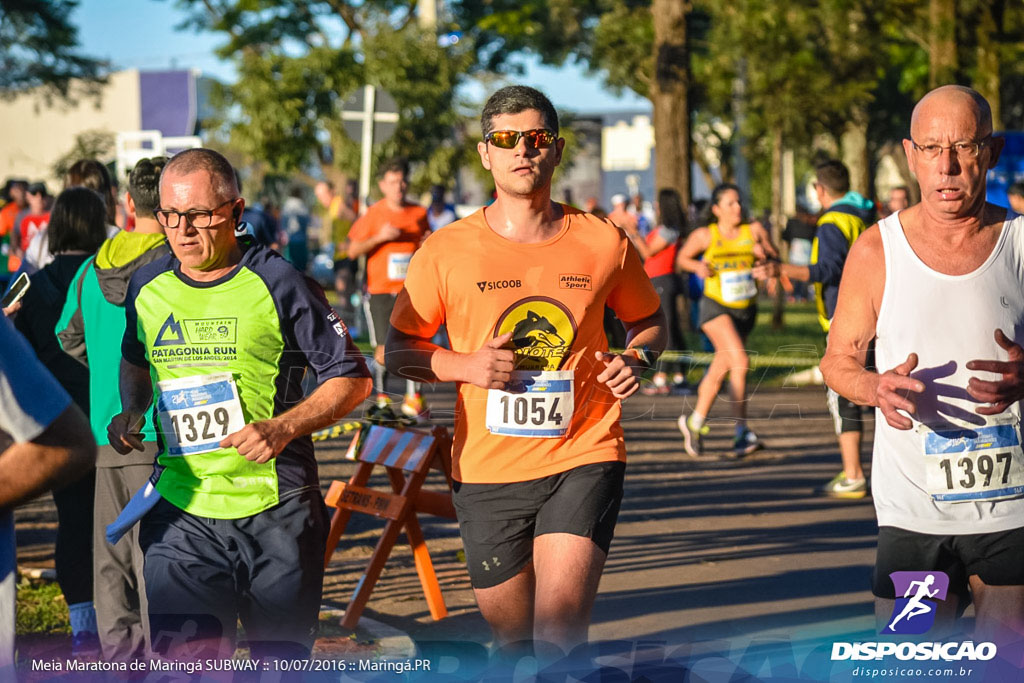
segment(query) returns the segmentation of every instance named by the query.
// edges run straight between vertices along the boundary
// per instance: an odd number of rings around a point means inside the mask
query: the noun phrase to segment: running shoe
[[[735,438],[733,444],[733,452],[736,458],[741,458],[750,454],[764,447],[754,432],[746,428],[743,433]]]
[[[864,478],[853,480],[847,478],[844,472],[841,472],[823,487],[823,492],[828,496],[847,499],[859,499],[864,498],[867,494],[867,480]]]
[[[688,416],[682,414],[677,421],[677,425],[684,438],[684,449],[686,453],[692,457],[700,457],[703,451],[703,436],[709,432],[709,426],[706,424],[702,425],[699,429],[695,429],[690,426]]]
[[[392,400],[385,394],[378,394],[376,401],[364,411],[364,419],[372,424],[387,425],[393,424],[397,422],[398,418],[391,406]]]
[[[651,396],[664,395],[668,395],[671,389],[665,384],[660,385],[653,383],[646,383],[642,385],[640,390],[642,395]]]
[[[652,396],[657,395],[668,395],[669,389],[665,373],[659,372],[654,374],[650,381],[642,384],[640,391],[644,395]]]
[[[401,411],[403,415],[414,420],[416,424],[426,424],[430,418],[430,410],[422,396],[419,393],[405,396],[404,400],[401,406]]]

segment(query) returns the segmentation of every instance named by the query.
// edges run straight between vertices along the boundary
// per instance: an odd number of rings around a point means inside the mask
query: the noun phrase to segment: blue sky
[[[80,44],[88,54],[108,59],[118,68],[161,69],[172,67],[201,69],[205,74],[225,80],[233,79],[233,71],[230,65],[217,59],[212,51],[222,41],[217,35],[174,30],[184,16],[172,0],[83,0],[72,16],[73,22],[78,26]],[[648,108],[648,102],[630,93],[617,97],[603,88],[599,79],[587,75],[585,70],[572,65],[557,69],[546,67],[534,61],[528,63],[527,72],[520,82],[540,88],[547,93],[557,107],[583,112]],[[479,98],[479,92],[469,88],[466,93]]]

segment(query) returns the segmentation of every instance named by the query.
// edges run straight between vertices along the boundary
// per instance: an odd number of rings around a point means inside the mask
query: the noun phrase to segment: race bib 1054
[[[506,391],[488,390],[486,417],[486,426],[491,433],[514,437],[557,438],[565,436],[571,423],[574,407],[573,371],[514,371]]]

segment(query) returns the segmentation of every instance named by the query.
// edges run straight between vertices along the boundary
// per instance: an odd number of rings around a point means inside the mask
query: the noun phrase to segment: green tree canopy
[[[46,96],[68,97],[73,80],[81,79],[92,85],[98,83],[106,62],[81,54],[78,49],[77,29],[70,21],[70,14],[79,3],[75,0],[0,0],[0,91],[11,91],[42,87]]]
[[[218,53],[238,67],[238,82],[221,88],[228,132],[233,146],[277,173],[298,172],[317,161],[329,176],[337,172],[352,175],[358,170],[359,143],[345,135],[341,114],[345,99],[366,82],[390,92],[399,107],[400,119],[394,136],[374,148],[374,162],[400,155],[423,163],[418,185],[450,181],[451,171],[467,153],[467,146],[458,144],[457,132],[464,119],[459,115],[455,91],[472,67],[473,55],[467,44],[439,47],[435,30],[415,24],[415,4],[383,0],[349,2],[342,0],[177,0],[189,13],[183,27],[223,33],[225,40]]]

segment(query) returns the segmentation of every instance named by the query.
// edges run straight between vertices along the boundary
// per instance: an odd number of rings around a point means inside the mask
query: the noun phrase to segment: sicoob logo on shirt
[[[513,304],[500,317],[495,327],[494,337],[511,332],[516,360],[516,369],[553,371],[560,368],[572,345],[577,331],[577,325],[570,312],[562,303],[547,297],[529,297]]]
[[[519,288],[522,286],[520,280],[499,280],[495,281],[478,281],[476,284],[481,292],[488,291],[498,290],[502,289]]]

